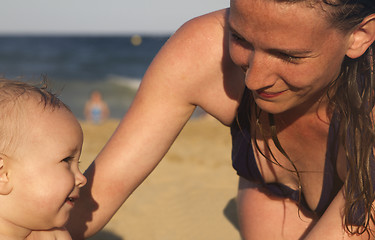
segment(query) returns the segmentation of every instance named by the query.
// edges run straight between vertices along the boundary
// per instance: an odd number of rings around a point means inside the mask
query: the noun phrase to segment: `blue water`
[[[169,36],[142,36],[142,42],[139,46],[135,46],[130,42],[131,36],[112,37],[104,36],[81,36],[77,37],[61,36],[0,36],[0,75],[10,78],[22,77],[22,79],[38,81],[42,75],[46,75],[55,91],[61,91],[61,98],[72,110],[78,118],[83,119],[83,110],[85,102],[92,90],[101,90],[104,100],[108,103],[112,118],[121,118],[126,112],[133,98],[137,88],[148,66],[163,44],[168,40]]]

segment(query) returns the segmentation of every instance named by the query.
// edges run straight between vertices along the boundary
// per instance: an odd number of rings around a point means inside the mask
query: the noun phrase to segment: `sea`
[[[127,111],[134,97],[145,71],[157,53],[171,35],[151,36],[127,35],[129,36],[0,36],[0,76],[13,79],[18,79],[35,82],[39,82],[46,76],[50,86],[71,109],[78,119],[84,119],[83,108],[93,89],[101,92],[103,98],[109,106],[112,118],[121,119]]]

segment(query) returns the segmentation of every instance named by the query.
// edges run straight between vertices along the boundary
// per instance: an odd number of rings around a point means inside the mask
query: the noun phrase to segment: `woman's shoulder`
[[[197,76],[191,78],[190,86],[196,86],[195,90],[191,91],[192,103],[201,107],[216,118],[226,125],[230,125],[235,116],[237,107],[242,96],[244,87],[243,78],[243,72],[232,61],[229,54],[227,27],[227,19],[228,9],[223,9],[208,14],[197,17],[185,23],[176,33],[173,40],[181,49],[178,53],[186,53],[182,56],[187,60],[182,60],[188,67],[190,76]]]
[[[216,11],[212,12],[196,17],[190,20],[183,24],[179,30],[184,29],[182,30],[193,29],[194,31],[198,30],[198,31],[203,29],[207,31],[207,33],[218,31],[219,32],[223,32],[224,29],[228,11],[228,9],[223,9]]]
[[[155,58],[142,81],[145,82],[157,82],[159,87],[163,81],[168,89],[172,89],[178,97],[178,101],[201,107],[207,112],[226,124],[230,124],[235,115],[239,100],[243,92],[243,73],[231,60],[229,56],[228,41],[226,31],[226,23],[227,9],[221,10],[197,17],[183,24],[162,48]]]
[[[168,41],[166,45],[172,45],[183,46],[184,49],[188,49],[189,47],[196,48],[195,50],[201,49],[202,51],[206,52],[216,48],[222,48],[225,34],[225,26],[227,10],[223,9],[218,11],[213,12],[200,16],[194,18],[184,23],[171,37]],[[197,52],[195,51],[193,55],[197,55]],[[215,51],[219,53],[223,51],[221,51]]]

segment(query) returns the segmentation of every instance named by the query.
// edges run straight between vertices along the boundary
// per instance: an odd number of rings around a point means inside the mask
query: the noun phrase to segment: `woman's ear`
[[[10,181],[9,180],[9,170],[6,165],[7,158],[4,156],[0,154],[0,195],[5,195],[9,194],[12,190],[12,185]]]
[[[346,55],[350,58],[354,59],[359,57],[364,54],[364,53],[374,41],[375,39],[375,14],[374,14],[367,16],[355,30],[351,33],[349,41],[349,47],[346,53]]]

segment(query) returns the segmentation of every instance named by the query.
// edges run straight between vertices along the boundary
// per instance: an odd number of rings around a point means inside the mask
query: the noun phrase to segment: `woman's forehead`
[[[300,33],[306,32],[306,34],[314,35],[326,30],[329,29],[329,25],[324,16],[319,11],[314,8],[308,7],[304,4],[289,4],[281,3],[271,0],[232,0],[233,4],[231,7],[229,14],[229,26],[231,30],[235,30],[242,35],[248,34],[253,35],[258,33],[263,34],[268,34],[270,38],[275,33],[285,34],[296,36]]]
[[[233,0],[234,4],[230,12],[228,25],[230,31],[239,37],[252,48],[275,52],[302,53],[308,53],[314,55],[318,55],[325,51],[329,51],[328,46],[332,44],[339,44],[346,39],[340,32],[330,26],[324,17],[314,9],[304,6],[299,6],[299,4],[290,4],[284,5],[271,0]]]
[[[303,9],[304,8],[315,9],[321,11],[322,13],[328,10],[324,7],[326,4],[331,5],[339,4],[339,0],[285,0],[231,0],[230,3],[230,9],[237,8],[243,8],[241,9],[245,11],[248,10],[252,10],[251,9],[244,7],[240,7],[247,3],[250,4],[263,4],[272,3],[280,6],[286,8],[289,6],[293,6],[296,7]]]

